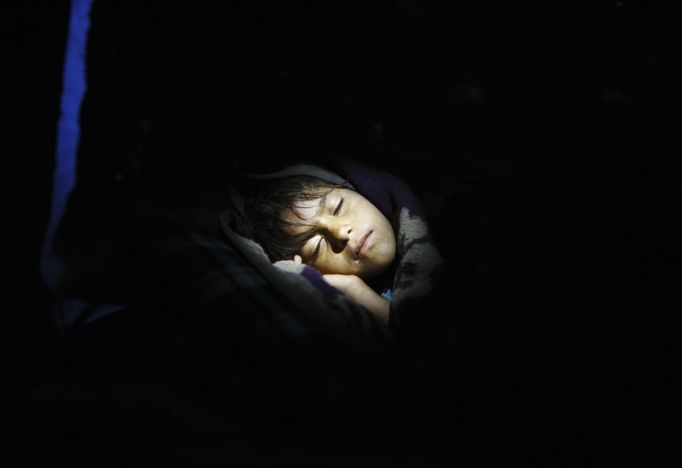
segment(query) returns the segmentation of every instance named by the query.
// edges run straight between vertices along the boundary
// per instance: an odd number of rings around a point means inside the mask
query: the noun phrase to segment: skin
[[[314,267],[320,271],[327,282],[353,299],[385,323],[388,322],[390,304],[362,281],[379,274],[388,268],[396,255],[396,245],[395,234],[389,221],[374,205],[357,192],[342,188],[335,188],[331,190],[320,191],[320,198],[303,201],[281,214],[283,220],[299,224],[289,229],[292,236],[314,229],[314,234],[307,240],[294,260]]]
[[[303,262],[314,267],[324,274],[355,275],[364,279],[370,278],[386,270],[395,257],[396,251],[395,235],[388,219],[370,202],[357,192],[343,188],[336,188],[322,192],[320,198],[303,201],[293,208],[282,213],[282,220],[299,224],[289,230],[292,235],[303,233],[313,228],[317,231],[303,246],[299,254]],[[362,250],[358,251],[363,240]]]

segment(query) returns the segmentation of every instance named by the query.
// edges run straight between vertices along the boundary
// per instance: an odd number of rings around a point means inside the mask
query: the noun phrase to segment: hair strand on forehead
[[[299,254],[303,246],[315,233],[316,229],[309,229],[297,234],[292,234],[290,229],[307,225],[282,219],[282,215],[286,210],[290,210],[301,220],[305,219],[296,208],[301,206],[301,202],[317,199],[325,195],[335,188],[345,188],[344,185],[334,184],[315,177],[302,175],[285,177],[280,179],[262,182],[256,189],[255,195],[247,198],[244,206],[247,223],[253,239],[261,245],[273,261],[294,259],[294,255]]]

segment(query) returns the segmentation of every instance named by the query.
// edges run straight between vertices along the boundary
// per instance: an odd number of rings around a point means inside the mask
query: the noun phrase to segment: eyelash
[[[321,244],[323,240],[323,236],[320,236],[320,240],[319,240],[315,249],[312,255],[312,259],[313,261],[318,257],[319,251],[321,247]]]
[[[323,237],[321,236],[312,255],[312,260],[314,261],[317,257],[319,253],[323,239]],[[342,206],[344,202],[344,198],[341,198],[338,205],[337,206],[333,213],[334,216],[338,215]]]
[[[339,213],[342,206],[344,202],[344,200],[345,199],[341,198],[339,203],[333,214],[333,215],[337,215]]]

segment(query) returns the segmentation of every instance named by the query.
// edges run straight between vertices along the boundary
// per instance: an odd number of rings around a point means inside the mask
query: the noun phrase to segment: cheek
[[[340,257],[339,259],[338,266],[339,270],[344,272],[346,274],[356,274],[360,271],[360,267],[357,263],[350,259],[346,257]]]
[[[396,253],[396,247],[394,238],[392,232],[385,233],[381,241],[377,243],[372,262],[373,267],[381,269],[389,265],[394,260]]]
[[[354,274],[352,262],[349,261],[339,254],[335,254],[331,255],[328,255],[321,261],[317,263],[314,267],[324,274]]]
[[[378,246],[381,252],[387,253],[395,249],[395,244],[396,244],[394,231],[390,223],[386,218],[382,218],[380,226],[381,226],[381,241]]]
[[[332,263],[331,261],[330,267],[336,272],[340,274],[351,274],[358,275],[362,270],[362,265],[359,264],[346,256],[342,255],[336,255]]]

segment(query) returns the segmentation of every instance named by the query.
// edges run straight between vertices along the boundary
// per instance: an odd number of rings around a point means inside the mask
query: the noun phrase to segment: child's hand
[[[354,294],[363,289],[363,287],[367,287],[365,283],[358,276],[354,275],[330,274],[324,274],[323,277],[330,285],[347,295],[354,298]]]
[[[353,298],[357,295],[357,292],[362,290],[367,285],[358,276],[354,275],[330,274],[322,274],[324,280],[336,289]],[[293,260],[296,264],[302,264],[302,257],[299,255],[294,255]]]
[[[323,277],[326,282],[362,306],[385,323],[388,323],[388,319],[390,307],[390,303],[373,290],[359,277],[355,275],[329,274],[324,274]],[[297,264],[302,264],[302,257],[296,254],[292,260]]]
[[[385,323],[388,323],[388,319],[390,307],[390,303],[369,287],[362,279],[355,275],[327,274],[322,276],[329,284],[349,297],[362,306]]]

